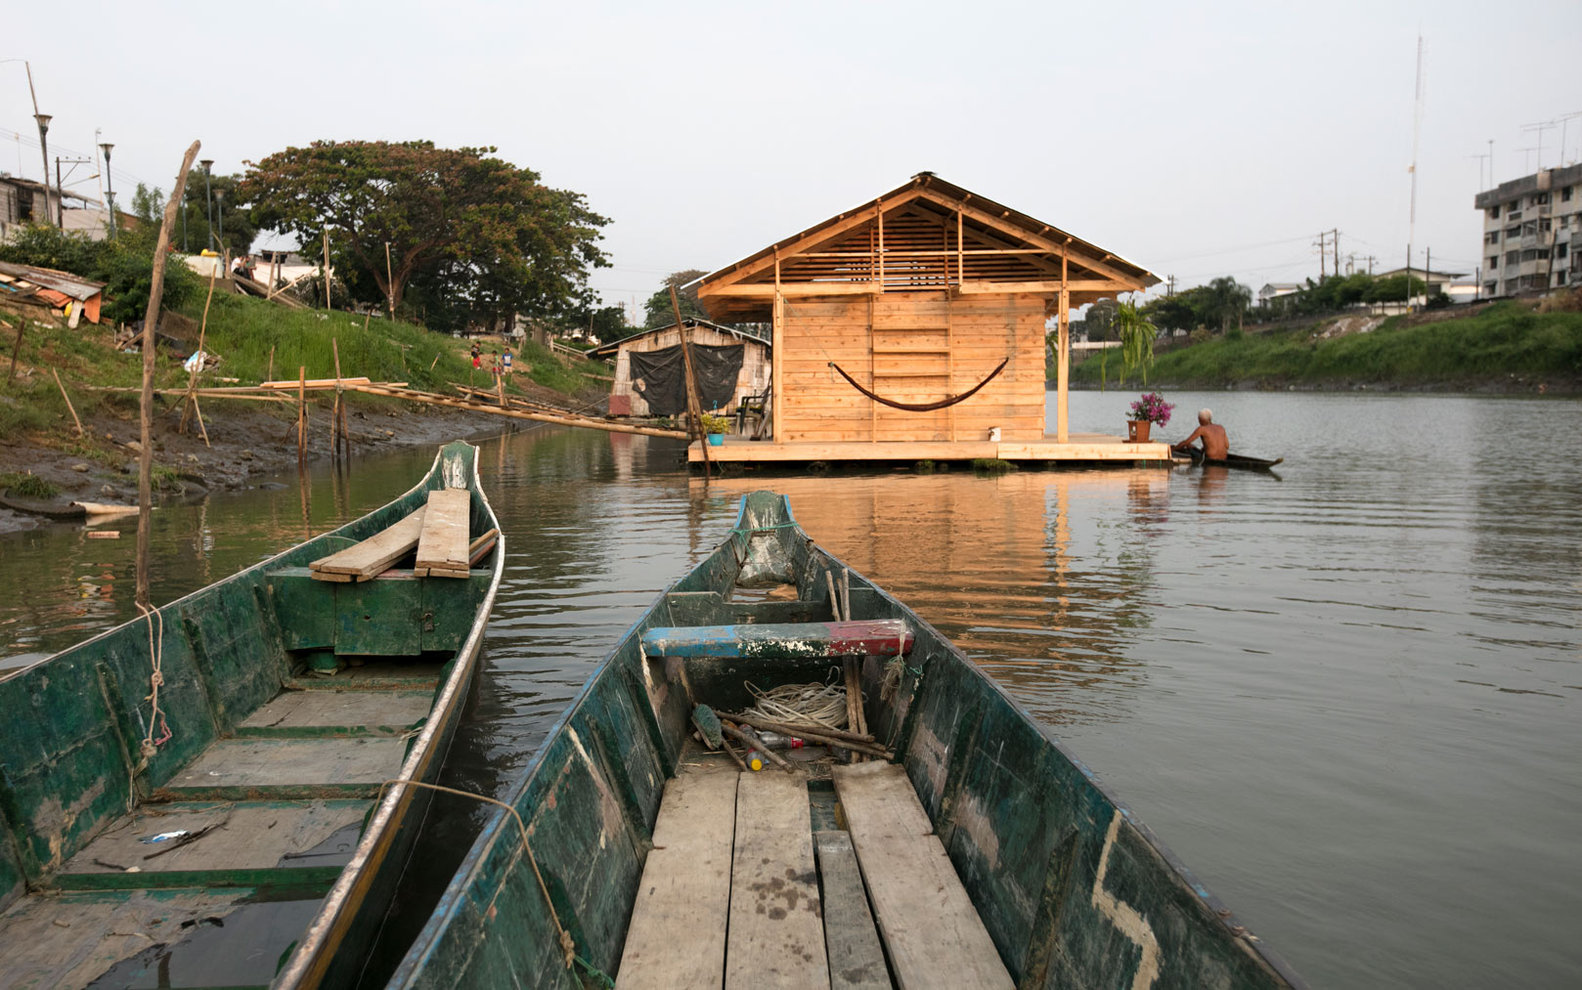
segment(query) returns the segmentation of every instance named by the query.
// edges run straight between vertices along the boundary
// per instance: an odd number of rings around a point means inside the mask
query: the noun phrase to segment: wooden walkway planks
[[[821,882],[826,947],[832,990],[889,990],[891,985],[881,943],[871,914],[854,850],[848,833],[839,831],[820,831],[813,834]]]
[[[723,984],[727,912],[730,899],[732,844],[736,818],[737,772],[722,770],[685,772],[667,783],[629,927],[618,975],[621,988],[719,987]]]
[[[777,988],[828,988],[830,984],[816,871],[813,855],[810,811],[805,777],[781,772],[741,773],[738,787],[726,978],[726,990],[771,990]]]
[[[470,492],[462,487],[430,491],[418,543],[414,570],[417,576],[467,577],[469,568],[469,528]]]
[[[890,957],[897,985],[903,989],[1015,986],[939,839],[934,834],[903,767],[893,764],[872,762],[834,768],[835,787]]]
[[[422,531],[426,507],[421,507],[388,528],[346,549],[312,562],[309,566],[314,576],[334,574],[349,575],[356,580],[366,580],[378,574],[416,547]]]

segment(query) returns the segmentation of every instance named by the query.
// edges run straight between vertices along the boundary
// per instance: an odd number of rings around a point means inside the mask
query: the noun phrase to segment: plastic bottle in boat
[[[793,749],[802,748],[806,745],[804,739],[768,731],[762,731],[757,734],[766,747],[773,749]]]

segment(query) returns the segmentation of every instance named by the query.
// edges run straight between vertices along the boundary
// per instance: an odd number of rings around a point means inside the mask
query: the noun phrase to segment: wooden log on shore
[[[543,413],[509,406],[505,408],[445,395],[383,385],[347,385],[351,389],[369,394],[389,396],[428,404],[481,412],[508,417],[612,432],[680,439],[687,439],[687,434],[683,431],[649,427],[639,427],[565,413],[559,414]]]

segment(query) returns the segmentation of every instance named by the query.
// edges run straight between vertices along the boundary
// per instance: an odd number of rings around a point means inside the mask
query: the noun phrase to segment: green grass
[[[32,474],[11,472],[9,473],[0,473],[0,491],[9,490],[14,496],[43,499],[53,498],[60,490],[56,485]]]
[[[1016,465],[1006,460],[994,458],[977,458],[972,460],[972,468],[978,472],[993,474],[1007,473],[1017,470]]]
[[[209,311],[203,347],[222,362],[200,378],[200,386],[227,385],[218,378],[236,378],[239,385],[255,385],[267,379],[295,380],[301,369],[309,379],[334,377],[338,351],[342,376],[406,382],[414,389],[454,394],[453,383],[492,387],[492,376],[473,372],[467,341],[401,322],[319,310],[299,310],[249,297],[215,295]],[[102,448],[96,438],[76,438],[65,402],[50,371],[58,372],[81,418],[106,411],[122,419],[137,418],[137,393],[98,391],[85,386],[137,387],[141,382],[141,358],[115,350],[112,328],[85,324],[75,330],[30,322],[22,339],[19,364],[34,371],[6,381],[15,340],[16,315],[0,313],[0,433],[25,436],[100,463],[113,463],[119,454]],[[588,370],[609,374],[606,366],[556,355],[530,341],[518,356],[518,374],[506,379],[506,392],[517,392],[530,381],[572,397],[589,385]],[[156,361],[156,388],[182,389],[190,378],[177,361],[161,352]],[[203,320],[202,295],[177,310],[194,321]],[[353,393],[347,400],[359,405],[380,406],[400,401]],[[329,394],[320,393],[314,401],[330,403]],[[266,407],[287,416],[285,407]]]
[[[1413,326],[1396,317],[1369,333],[1322,340],[1312,328],[1244,335],[1239,339],[1217,339],[1160,354],[1149,374],[1149,382],[1216,386],[1248,381],[1272,384],[1390,383],[1400,385],[1471,384],[1516,376],[1582,378],[1582,313],[1561,312],[1538,314],[1522,304],[1499,303],[1470,316]],[[1073,382],[1098,383],[1102,375],[1097,362],[1090,360],[1072,371]],[[1124,385],[1111,366],[1109,384]]]

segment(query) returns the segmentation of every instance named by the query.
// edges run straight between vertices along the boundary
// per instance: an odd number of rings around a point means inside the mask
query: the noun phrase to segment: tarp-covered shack
[[[609,411],[612,416],[668,416],[686,411],[685,368],[680,333],[674,323],[606,344],[589,352],[590,356],[616,362]],[[691,344],[694,369],[704,409],[731,413],[742,399],[765,391],[770,377],[769,343],[753,333],[690,317],[681,323]]]
[[[1069,362],[1069,315],[1072,307],[1149,287],[1160,280],[1135,264],[1052,226],[926,173],[887,193],[705,277],[698,286],[699,304],[715,319],[773,322],[771,430],[776,444],[909,441],[1042,441],[1045,436],[1046,320],[1058,318],[1059,415],[1057,442],[1066,442],[1065,377]]]

